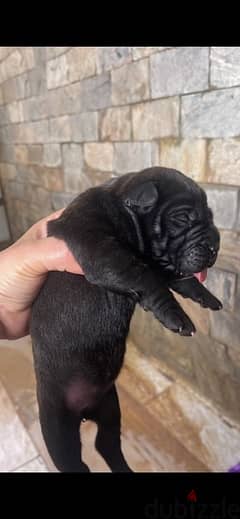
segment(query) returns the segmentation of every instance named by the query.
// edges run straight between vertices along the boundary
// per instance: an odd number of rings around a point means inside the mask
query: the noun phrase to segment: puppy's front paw
[[[215,311],[222,309],[222,304],[214,295],[209,292],[205,286],[200,283],[196,278],[189,278],[185,279],[176,280],[169,285],[173,290],[181,295],[186,298],[189,298],[198,303],[204,308],[208,308]]]
[[[164,308],[166,309],[160,308],[158,312],[154,312],[155,317],[168,329],[183,336],[192,336],[196,330],[192,322],[178,304],[169,306],[169,308]]]
[[[203,289],[198,292],[200,293],[196,295],[196,301],[204,308],[208,308],[214,311],[217,311],[222,309],[222,303],[212,294],[204,287],[199,287]]]

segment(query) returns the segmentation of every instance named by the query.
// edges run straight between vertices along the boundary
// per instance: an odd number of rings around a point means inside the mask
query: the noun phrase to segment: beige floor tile
[[[40,473],[45,473],[49,472],[49,471],[41,458],[42,457],[38,457],[33,460],[15,470],[14,472],[19,473],[37,473],[42,472]]]
[[[22,348],[11,348],[6,345],[1,345],[0,350],[0,378],[15,406],[16,410],[27,429],[38,416],[38,410],[36,398],[36,390],[35,377],[31,360],[24,352]]]
[[[32,423],[28,430],[28,432],[36,448],[47,468],[49,472],[58,472],[51,459],[49,455],[42,435],[41,430],[40,424],[38,420],[36,420],[36,421]]]
[[[0,384],[0,408],[1,412],[0,427],[0,471],[4,472],[13,470],[17,467],[26,463],[37,455],[37,452],[32,442],[18,416],[14,407],[14,406],[1,382]]]
[[[172,381],[160,371],[158,361],[152,357],[146,357],[140,353],[134,345],[129,340],[127,348],[124,365],[117,382],[124,388],[138,401],[142,403],[146,403],[159,394],[171,385]]]
[[[172,433],[159,423],[154,416],[149,413],[148,406],[143,406],[137,402],[122,388],[118,388],[122,413],[122,441],[123,451],[130,466],[134,471],[139,472],[207,472],[208,468],[185,448],[172,434]]]
[[[174,384],[157,398],[149,403],[149,410],[154,417],[156,421],[164,425],[181,443],[185,445],[186,449],[205,464],[213,471],[225,471],[240,460],[240,429],[229,424],[220,417],[215,410],[210,407],[192,391],[183,387],[179,384]]]
[[[94,446],[97,431],[97,427],[95,423],[87,421],[81,425],[81,430],[82,452],[82,458],[92,472],[111,472],[108,466],[100,455],[99,455]]]
[[[14,340],[0,340],[0,344],[1,348],[5,347],[11,350],[17,351],[21,353],[33,363],[31,340],[30,336],[27,336],[20,339]]]

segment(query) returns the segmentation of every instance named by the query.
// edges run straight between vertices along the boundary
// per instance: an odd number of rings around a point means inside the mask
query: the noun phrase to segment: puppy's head
[[[208,268],[215,264],[220,243],[219,233],[214,224],[212,211],[208,206],[206,194],[196,183],[178,171],[164,168],[154,168],[139,176],[139,183],[137,177],[128,178],[127,195],[124,199],[124,203],[127,209],[135,218],[135,223],[138,227],[138,235],[142,237],[142,252],[167,271],[178,277],[195,275],[201,282],[205,280]]]

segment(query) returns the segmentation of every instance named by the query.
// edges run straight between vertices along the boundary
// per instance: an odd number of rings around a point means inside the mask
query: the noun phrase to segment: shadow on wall
[[[1,184],[0,186],[0,251],[4,249],[12,243],[11,235],[10,233],[10,229],[7,216],[5,204],[2,191],[1,188]]]

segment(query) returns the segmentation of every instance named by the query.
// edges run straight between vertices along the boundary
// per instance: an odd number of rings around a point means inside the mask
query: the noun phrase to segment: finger
[[[53,237],[49,237],[23,243],[18,245],[20,255],[22,256],[24,263],[24,272],[31,277],[38,275],[42,275],[50,271],[65,271],[77,274],[84,274],[80,266],[74,258],[67,246],[63,241]],[[25,250],[20,251],[23,246]]]

